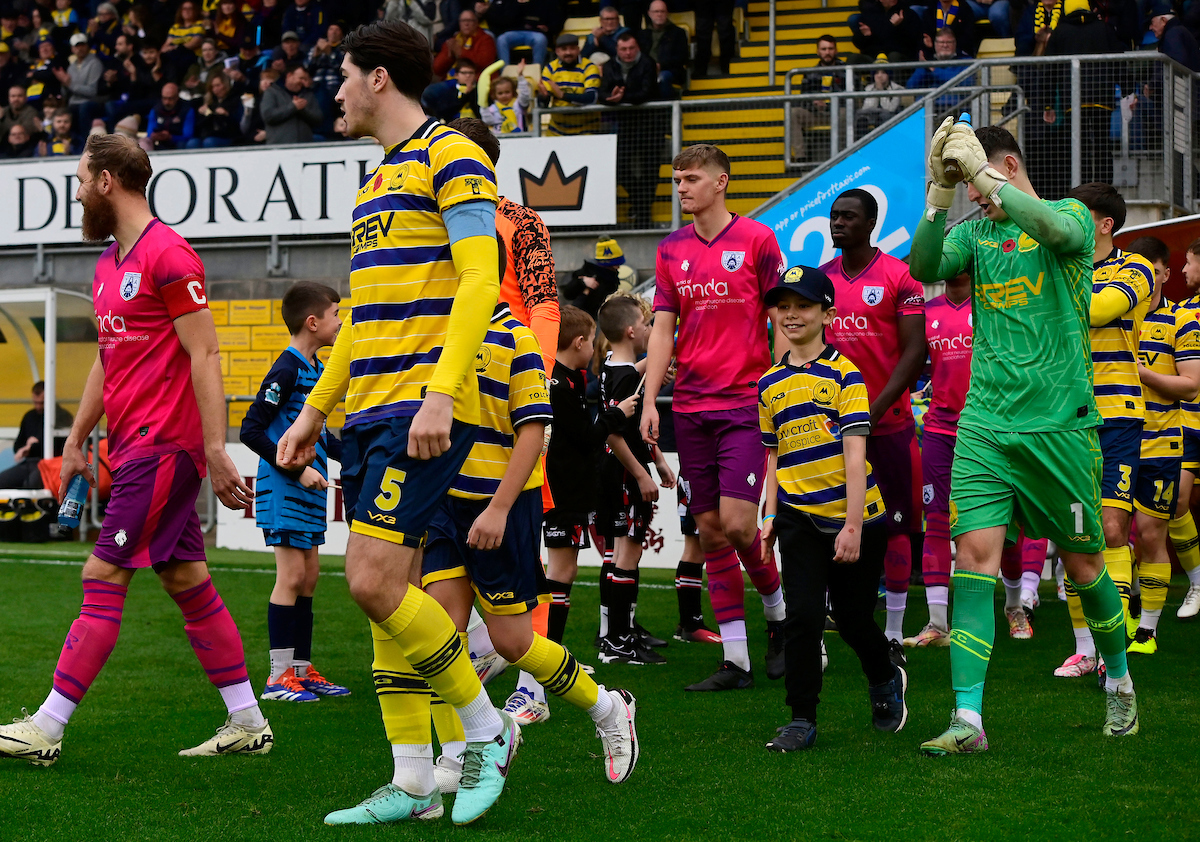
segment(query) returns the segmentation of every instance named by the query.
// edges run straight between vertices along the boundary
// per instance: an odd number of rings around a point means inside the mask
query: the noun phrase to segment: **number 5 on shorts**
[[[375,506],[379,511],[388,512],[394,510],[400,503],[402,492],[402,485],[406,477],[406,473],[393,467],[388,467],[385,472],[380,484],[380,492],[373,501]]]

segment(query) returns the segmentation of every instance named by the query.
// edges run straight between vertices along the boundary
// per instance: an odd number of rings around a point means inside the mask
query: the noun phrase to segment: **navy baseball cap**
[[[820,304],[823,310],[834,306],[835,292],[833,283],[827,275],[818,268],[798,265],[790,268],[782,275],[775,285],[765,293],[764,300],[768,307],[775,306],[784,291],[790,291],[809,301]]]

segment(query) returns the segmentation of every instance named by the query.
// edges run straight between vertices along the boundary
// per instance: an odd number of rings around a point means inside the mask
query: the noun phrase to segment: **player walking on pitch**
[[[95,242],[115,238],[97,262],[92,296],[99,325],[99,346],[63,456],[60,495],[77,473],[97,485],[81,451],[102,415],[107,417],[113,480],[112,495],[98,540],[82,571],[84,599],[79,616],[71,625],[55,670],[52,691],[37,713],[0,727],[0,754],[47,767],[59,758],[64,728],[116,645],[129,584],[137,569],[152,567],[184,615],[186,635],[211,682],[219,689],[230,716],[214,737],[180,755],[266,754],[274,744],[272,730],[260,711],[246,671],[242,638],[209,577],[195,504],[206,469],[218,498],[230,509],[245,509],[253,497],[225,450],[226,415],[216,330],[207,303],[202,262],[184,239],[152,215],[145,192],[152,170],[148,156],[131,140],[113,135],[90,137],[76,173],[84,239]]]
[[[958,547],[951,643],[951,669],[957,707],[947,731],[920,746],[929,755],[978,752],[988,749],[982,718],[983,689],[995,634],[994,595],[1006,533],[1012,521],[1025,526],[1028,534],[1054,539],[1108,669],[1105,735],[1133,735],[1139,728],[1137,702],[1126,661],[1124,624],[1120,597],[1103,563],[1104,536],[1101,520],[1101,458],[1096,428],[1101,421],[1093,396],[1088,329],[1094,226],[1090,212],[1077,200],[1041,202],[1030,185],[1021,150],[1011,134],[995,126],[974,131],[947,118],[930,141],[928,206],[915,234],[911,256],[912,276],[924,282],[949,279],[968,269],[974,278],[974,334],[970,389],[960,420],[952,471],[950,526]],[[946,214],[954,198],[955,185],[944,169],[946,160],[956,160],[969,183],[967,196],[983,209],[986,219],[962,223],[945,234]]]
[[[351,531],[346,554],[346,576],[351,595],[371,621],[375,650],[376,693],[395,694],[413,704],[397,714],[391,705],[384,721],[394,760],[394,778],[355,807],[329,814],[326,824],[371,824],[441,817],[443,808],[434,777],[427,690],[421,679],[458,712],[464,727],[463,775],[451,816],[460,825],[480,817],[499,796],[520,739],[516,724],[493,708],[446,610],[408,581],[431,518],[469,454],[480,418],[480,400],[474,365],[498,297],[499,285],[495,217],[497,193],[494,171],[484,152],[461,134],[425,116],[418,101],[433,72],[425,37],[403,22],[380,22],[359,27],[344,40],[343,83],[338,93],[351,137],[375,137],[385,149],[384,160],[364,181],[357,195],[352,232],[351,319],[342,327],[326,368],[294,424],[280,439],[278,464],[286,469],[310,462],[326,418],[345,395],[342,486]]]

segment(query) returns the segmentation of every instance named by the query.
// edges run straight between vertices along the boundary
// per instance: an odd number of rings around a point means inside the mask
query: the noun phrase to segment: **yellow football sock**
[[[435,695],[432,700],[431,711],[433,727],[438,739],[439,744],[444,747],[447,743],[456,742],[465,742],[465,735],[462,723],[456,709]],[[459,636],[463,646],[467,644],[467,632],[460,632]]]
[[[1171,567],[1169,562],[1150,562],[1142,561],[1139,567],[1139,580],[1141,588],[1143,610],[1157,611],[1164,607],[1171,573]]]
[[[378,625],[372,622],[371,627],[374,650],[373,674],[375,687],[388,740],[392,745],[405,744],[421,745],[431,743],[430,716],[431,691],[428,685],[406,660],[400,647],[391,636]]]
[[[476,700],[482,692],[482,686],[473,668],[465,646],[461,640],[453,622],[441,605],[414,586],[409,586],[400,605],[393,614],[379,624],[380,628],[394,639],[413,668],[444,701],[456,708],[463,707]]]
[[[1120,547],[1112,548],[1106,547],[1103,552],[1104,562],[1110,577],[1116,586],[1121,599],[1124,617],[1128,619],[1132,579],[1132,556],[1128,544]]]
[[[1087,627],[1086,621],[1080,600],[1072,582],[1068,578],[1064,582],[1064,588],[1067,598],[1067,603],[1071,622],[1073,629],[1082,629]]]
[[[532,675],[547,691],[586,711],[597,704],[599,690],[597,684],[590,676],[582,671],[573,655],[560,644],[536,634],[529,650],[515,665]]]
[[[1184,515],[1169,522],[1169,535],[1182,568],[1186,571],[1190,571],[1200,567],[1200,537],[1192,515],[1189,510]]]

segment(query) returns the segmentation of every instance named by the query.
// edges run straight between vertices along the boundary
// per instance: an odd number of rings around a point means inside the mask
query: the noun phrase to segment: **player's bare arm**
[[[902,349],[900,358],[887,383],[870,407],[870,416],[873,424],[910,388],[915,384],[924,367],[927,355],[925,332],[925,318],[923,313],[898,316],[897,323],[900,345]]]
[[[88,376],[75,418],[64,448],[60,473],[59,502],[63,499],[71,479],[78,474],[82,474],[92,488],[96,486],[96,478],[88,466],[83,452],[87,440],[103,415],[103,400],[104,370],[98,354]]]
[[[1176,363],[1177,375],[1168,375],[1150,370],[1139,363],[1139,377],[1143,383],[1160,394],[1177,400],[1194,401],[1200,391],[1200,360],[1181,360]]]
[[[225,448],[227,415],[224,397],[223,379],[221,374],[219,345],[211,312],[206,308],[180,316],[174,320],[174,328],[182,346],[190,358],[193,387],[201,420],[209,478],[216,495],[227,508],[239,510],[248,508],[254,496],[253,492],[243,481]]]
[[[647,350],[644,398],[640,427],[640,432],[644,441],[650,444],[656,444],[660,433],[659,416],[656,401],[674,352],[675,319],[671,317],[656,317],[648,341]]]

